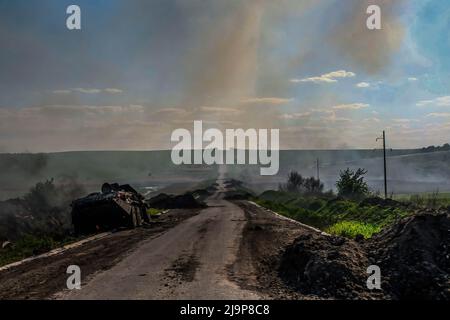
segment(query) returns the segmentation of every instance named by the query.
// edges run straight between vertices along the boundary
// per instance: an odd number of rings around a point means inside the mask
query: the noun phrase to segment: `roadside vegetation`
[[[407,205],[393,200],[384,200],[371,194],[364,179],[365,169],[359,169],[354,171],[347,169],[340,172],[340,179],[336,182],[337,196],[331,191],[324,192],[321,182],[313,177],[304,179],[298,172],[290,172],[286,184],[280,186],[278,191],[266,191],[254,199],[258,204],[288,217],[313,226],[332,234],[353,238],[359,236],[369,238],[397,220],[408,215],[410,211]]]
[[[162,213],[163,211],[162,209],[150,208],[148,210],[147,208],[147,213],[150,217],[152,216],[156,216]]]
[[[74,240],[71,235],[70,202],[85,191],[74,181],[69,179],[66,183],[55,185],[53,178],[44,182],[40,182],[31,188],[27,194],[20,198],[12,199],[0,202],[0,266],[31,256],[40,254],[51,250]]]
[[[437,190],[431,193],[409,194],[395,194],[391,197],[395,200],[404,203],[410,203],[415,205],[419,207],[430,208],[450,207],[450,193],[442,193]]]
[[[0,267],[14,262],[22,260],[29,257],[42,254],[77,240],[76,238],[69,236],[62,238],[58,239],[58,237],[47,236],[25,235],[25,236],[13,244],[7,242],[4,248],[0,248]]]

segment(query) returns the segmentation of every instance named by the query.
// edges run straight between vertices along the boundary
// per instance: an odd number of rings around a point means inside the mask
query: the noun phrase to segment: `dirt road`
[[[216,193],[207,199],[208,207],[204,209],[174,210],[160,218],[160,222],[150,227],[117,232],[109,236],[63,252],[57,255],[28,262],[0,273],[0,299],[250,299],[273,298],[302,298],[299,294],[291,290],[282,282],[277,273],[280,255],[286,246],[301,234],[306,234],[312,231],[275,215],[246,201],[228,201],[224,199],[225,188],[223,179],[219,179]],[[67,277],[66,268],[71,264],[80,265],[82,276],[82,289],[69,291],[65,289]]]
[[[203,210],[197,215],[183,222],[159,237],[145,241],[130,255],[110,269],[97,275],[92,279],[81,290],[66,292],[56,295],[57,298],[66,299],[257,299],[261,296],[257,293],[242,289],[233,282],[228,280],[227,267],[233,264],[237,258],[244,226],[246,221],[244,211],[231,202],[223,200],[223,190],[219,184],[219,190],[207,202],[209,207]]]

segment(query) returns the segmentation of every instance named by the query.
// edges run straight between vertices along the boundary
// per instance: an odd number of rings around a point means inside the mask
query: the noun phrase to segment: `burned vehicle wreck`
[[[114,229],[122,227],[133,228],[140,226],[145,222],[149,222],[149,218],[146,212],[147,207],[144,201],[144,197],[128,184],[123,185],[104,183],[100,192],[92,193],[85,197],[73,201],[71,205],[72,209],[71,215],[75,233],[78,234],[85,234]]]

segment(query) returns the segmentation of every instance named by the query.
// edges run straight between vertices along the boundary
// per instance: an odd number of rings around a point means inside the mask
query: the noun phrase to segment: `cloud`
[[[265,104],[278,105],[290,103],[293,99],[280,98],[274,97],[264,97],[262,98],[249,98],[241,100],[241,103],[246,104]]]
[[[357,110],[369,107],[370,106],[369,104],[359,103],[354,103],[350,104],[344,104],[333,106],[332,109],[337,110]]]
[[[338,50],[340,59],[352,62],[354,66],[367,73],[372,74],[379,73],[389,67],[396,52],[399,52],[402,46],[405,32],[404,24],[401,19],[401,9],[406,10],[401,6],[408,1],[399,0],[397,1],[387,0],[347,0],[345,6],[337,7],[333,1],[329,8],[334,11],[329,17],[337,17],[329,23],[333,23],[329,37],[325,42],[328,45],[333,43]],[[369,5],[379,5],[382,9],[382,29],[374,31],[368,30],[366,26],[367,15],[365,13]]]
[[[55,90],[53,91],[52,92],[52,93],[57,94],[69,94],[73,91],[69,90]]]
[[[379,118],[375,117],[370,117],[372,118],[367,118],[362,121],[367,122],[372,122],[379,123],[381,120]]]
[[[123,92],[123,90],[116,88],[108,88],[104,89],[92,88],[71,88],[73,89],[69,89],[53,90],[52,93],[55,94],[69,94],[75,92],[86,94],[98,94],[102,93],[113,94],[118,94]]]
[[[326,117],[322,117],[321,119],[326,122],[344,122],[349,123],[347,122],[352,122],[352,119],[343,117],[339,117],[334,113],[330,114],[332,115]]]
[[[65,106],[53,105],[16,109],[10,109],[0,112],[0,145],[6,145],[8,152],[21,152],[28,150],[35,152],[74,150],[136,149],[144,149],[150,147],[157,148],[165,142],[169,143],[165,139],[167,132],[161,129],[167,127],[167,124],[146,111],[146,107],[139,105],[76,105]],[[43,146],[42,141],[47,143]]]
[[[361,88],[366,88],[370,87],[370,83],[365,82],[361,82],[357,84],[356,83],[356,87]]]
[[[122,93],[123,91],[123,90],[115,88],[108,88],[104,89],[104,92],[114,94]]]
[[[288,120],[292,120],[306,118],[310,116],[311,116],[312,113],[310,112],[305,112],[303,113],[287,113],[280,115],[280,119]]]
[[[423,100],[416,103],[416,105],[421,107],[424,106],[429,106],[427,105],[435,106],[446,107],[450,106],[450,96],[442,96],[444,97],[439,97],[434,99],[428,100]]]
[[[97,94],[102,92],[102,90],[94,88],[75,88],[71,90],[81,93],[88,94]]]
[[[205,112],[224,113],[240,113],[241,111],[237,109],[232,108],[218,107],[212,107],[204,106],[199,108],[201,112],[202,111]]]
[[[396,119],[392,119],[393,122],[398,123],[404,123],[419,122],[419,120],[417,119],[412,119],[402,118],[398,118]]]
[[[408,77],[407,80],[411,82],[413,82],[418,81],[418,78],[414,77]]]
[[[340,71],[335,71],[319,76],[312,77],[301,79],[291,79],[290,82],[295,83],[307,82],[318,83],[316,84],[323,83],[334,83],[339,81],[335,79],[341,78],[345,78],[354,77],[356,73],[346,71],[344,70],[338,70]]]
[[[426,117],[430,117],[445,118],[450,117],[450,113],[430,113],[426,115],[428,116]]]

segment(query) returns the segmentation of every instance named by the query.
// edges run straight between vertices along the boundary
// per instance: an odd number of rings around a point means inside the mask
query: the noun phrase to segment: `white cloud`
[[[101,91],[100,89],[92,88],[74,88],[73,91],[75,91],[86,94],[96,94],[101,93]]]
[[[421,107],[424,106],[429,106],[427,105],[436,106],[446,107],[450,106],[450,96],[443,96],[434,99],[428,100],[423,100],[416,103],[416,105]]]
[[[52,92],[55,94],[69,94],[73,92],[76,92],[86,94],[99,94],[103,92],[103,93],[114,94],[118,94],[123,92],[123,90],[116,88],[96,89],[98,88],[74,88],[70,89],[54,90]]]
[[[307,82],[318,83],[334,83],[338,81],[337,79],[340,78],[345,78],[354,77],[356,73],[346,71],[344,70],[337,70],[339,71],[335,71],[319,76],[312,77],[301,79],[291,79],[290,82],[295,83]]]
[[[286,104],[294,100],[292,99],[281,98],[275,97],[259,97],[257,98],[251,98],[243,99],[242,98],[241,103],[248,104],[270,104],[275,105]]]
[[[450,117],[450,113],[430,113],[426,115],[428,116],[426,117],[436,117],[443,118]]]
[[[108,88],[104,89],[104,92],[114,94],[122,93],[123,91],[123,90],[115,88]]]
[[[332,109],[337,110],[357,110],[369,107],[370,106],[369,104],[359,103],[354,103],[350,104],[344,104],[333,106]]]
[[[71,90],[56,90],[52,91],[54,94],[67,94],[71,93]]]
[[[292,120],[304,118],[309,117],[311,114],[311,112],[305,112],[303,113],[288,113],[280,115],[280,118],[283,119],[288,120]]]
[[[392,119],[393,122],[400,123],[406,123],[417,122],[420,120],[414,119],[398,118],[396,119]]]
[[[200,107],[199,109],[204,112],[209,112],[226,113],[237,113],[241,112],[240,110],[232,108],[218,107],[214,107],[202,106],[204,107]]]
[[[367,118],[362,121],[367,122],[374,122],[379,123],[380,121],[380,119],[375,117],[371,117],[373,118]]]
[[[361,88],[366,88],[370,87],[370,83],[365,82],[361,82],[357,84],[356,83],[356,87]]]

